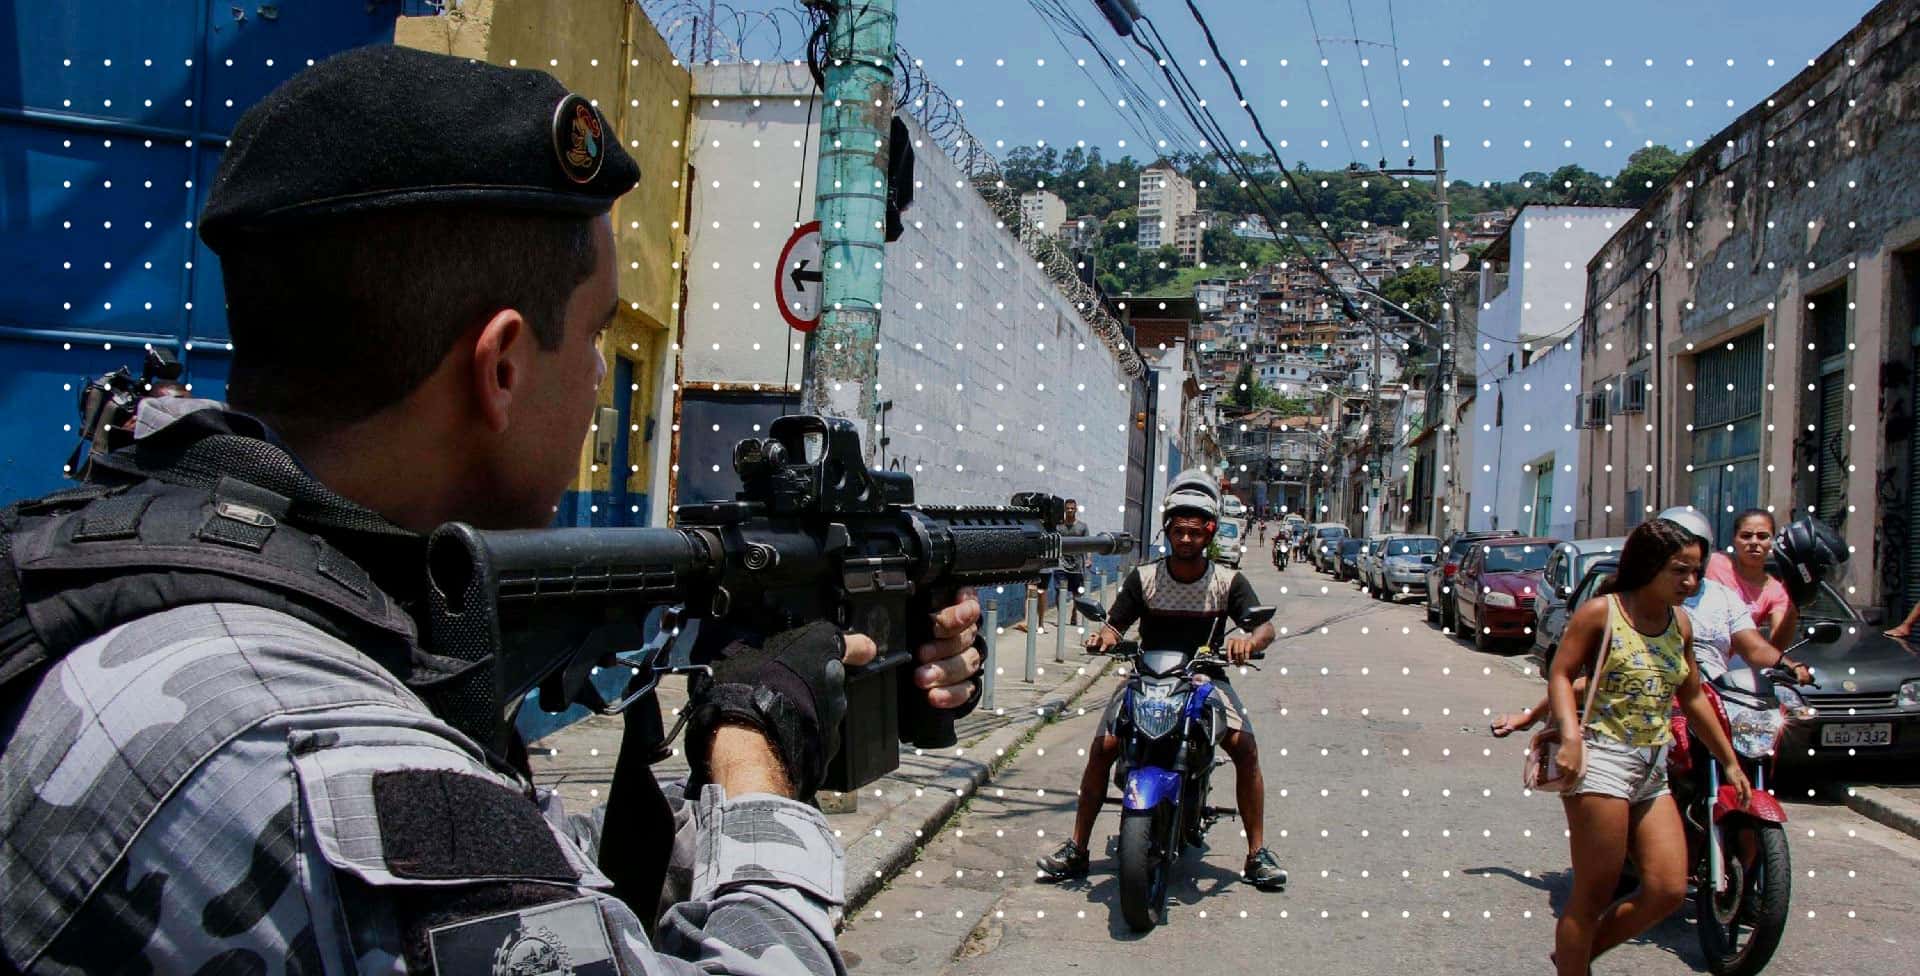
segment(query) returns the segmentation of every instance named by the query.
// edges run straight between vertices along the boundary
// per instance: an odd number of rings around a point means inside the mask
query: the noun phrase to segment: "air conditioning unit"
[[[1584,429],[1604,428],[1607,424],[1608,396],[1606,390],[1597,390],[1585,395],[1581,402],[1580,427]]]
[[[1647,372],[1641,371],[1628,374],[1622,378],[1622,413],[1640,413],[1646,411],[1648,378]]]

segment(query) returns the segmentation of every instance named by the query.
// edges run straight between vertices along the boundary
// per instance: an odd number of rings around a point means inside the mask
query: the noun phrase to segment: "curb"
[[[1920,840],[1920,805],[1901,798],[1886,790],[1870,787],[1843,787],[1843,798],[1846,806],[1861,815]]]
[[[957,756],[929,784],[940,787],[900,807],[886,823],[886,831],[880,838],[866,833],[846,846],[846,890],[841,922],[852,917],[897,874],[915,860],[921,845],[1002,768],[1013,762],[1019,748],[1041,724],[1053,721],[1108,672],[1113,658],[1098,658],[1084,675],[1077,675],[1060,685],[1036,711],[990,734],[968,750],[977,754],[993,753],[994,758],[985,761]]]

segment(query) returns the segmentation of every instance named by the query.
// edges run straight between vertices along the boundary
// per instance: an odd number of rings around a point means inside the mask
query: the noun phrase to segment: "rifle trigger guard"
[[[711,671],[706,665],[690,664],[691,651],[699,632],[699,620],[683,621],[684,607],[676,606],[668,610],[660,622],[661,629],[627,663],[636,670],[637,685],[630,684],[628,691],[617,700],[594,709],[598,714],[611,716],[620,714],[657,688],[662,675]],[[645,678],[641,680],[639,672],[645,672]]]

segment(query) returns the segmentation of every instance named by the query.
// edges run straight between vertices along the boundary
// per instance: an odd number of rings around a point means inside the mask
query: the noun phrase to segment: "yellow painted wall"
[[[691,74],[676,62],[665,43],[637,4],[592,0],[470,0],[462,8],[439,17],[401,17],[396,27],[396,44],[547,71],[571,89],[591,99],[609,119],[642,173],[637,187],[617,202],[613,214],[623,310],[608,336],[609,379],[600,392],[599,405],[611,405],[616,395],[632,397],[633,429],[628,430],[629,492],[647,492],[655,443],[670,435],[671,418],[654,416],[662,383],[671,382],[670,346],[679,315],[680,262],[685,253],[686,147],[691,108]],[[610,473],[593,466],[591,437],[584,446],[575,492],[608,491]],[[613,390],[613,355],[634,359],[637,390]],[[654,421],[654,442],[646,441],[648,417]]]

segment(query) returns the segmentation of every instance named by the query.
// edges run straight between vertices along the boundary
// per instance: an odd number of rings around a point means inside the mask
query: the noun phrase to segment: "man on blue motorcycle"
[[[1173,485],[1163,509],[1163,528],[1170,554],[1131,570],[1108,613],[1107,624],[1088,638],[1087,647],[1099,653],[1110,649],[1137,620],[1143,647],[1197,649],[1212,642],[1214,631],[1224,620],[1241,621],[1259,601],[1246,577],[1236,570],[1209,560],[1207,551],[1218,525],[1221,502],[1218,488],[1203,470],[1183,473]],[[1218,680],[1220,694],[1209,696],[1211,706],[1222,710],[1220,745],[1234,761],[1238,807],[1250,848],[1241,878],[1263,890],[1283,888],[1288,877],[1264,843],[1264,788],[1253,731],[1240,699],[1227,680]],[[1095,733],[1080,786],[1073,838],[1037,861],[1042,877],[1052,880],[1086,876],[1089,864],[1088,843],[1122,744],[1113,731],[1125,689],[1114,693]],[[1276,635],[1271,623],[1262,623],[1248,635],[1227,638],[1222,649],[1229,663],[1240,664],[1269,645]]]

